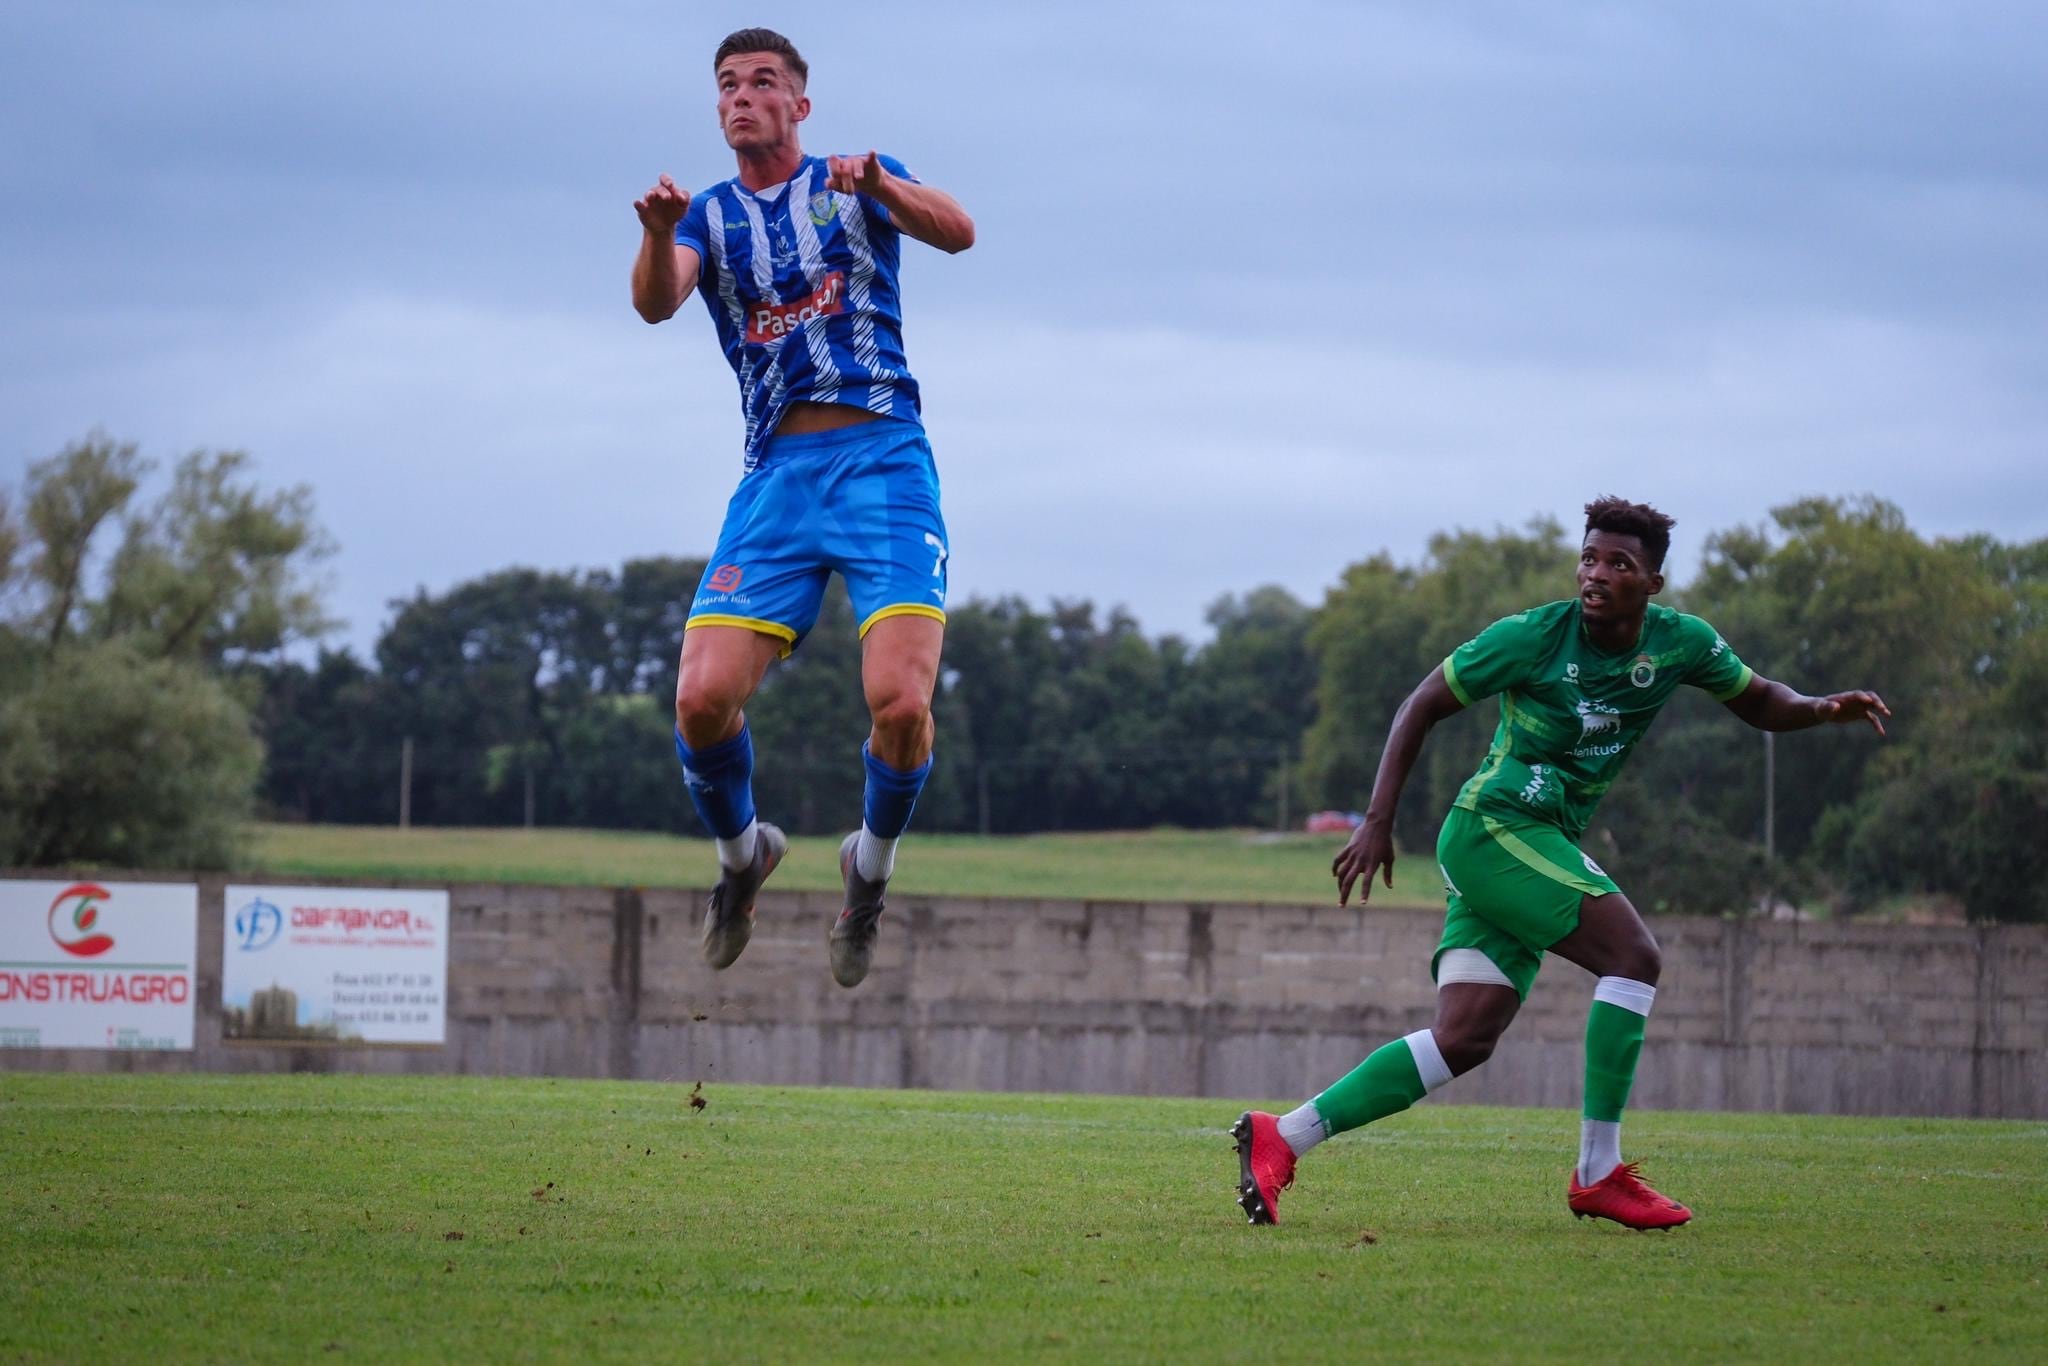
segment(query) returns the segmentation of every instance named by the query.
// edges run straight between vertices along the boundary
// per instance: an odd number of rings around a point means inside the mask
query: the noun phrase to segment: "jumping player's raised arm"
[[[631,274],[633,307],[650,325],[672,317],[696,286],[702,255],[696,248],[677,241],[677,226],[686,216],[691,204],[691,193],[678,187],[668,174],[663,174],[643,198],[635,201],[634,208],[643,228],[643,238]]]
[[[973,220],[951,195],[922,183],[907,174],[894,172],[879,154],[871,150],[864,156],[835,156],[828,158],[830,188],[839,193],[864,195],[882,207],[899,232],[953,255],[970,248],[976,239]]]

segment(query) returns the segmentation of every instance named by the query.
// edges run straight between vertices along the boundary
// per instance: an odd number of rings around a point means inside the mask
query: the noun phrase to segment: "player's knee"
[[[1643,927],[1640,934],[1627,946],[1616,974],[1653,986],[1658,983],[1662,964],[1661,948],[1647,927]]]
[[[1438,1025],[1432,1031],[1445,1064],[1454,1076],[1463,1074],[1483,1064],[1492,1055],[1500,1032],[1481,1027],[1462,1025],[1447,1029]]]
[[[871,716],[875,730],[883,736],[906,740],[921,736],[930,721],[930,702],[913,690],[905,689],[884,694],[871,699]]]
[[[739,704],[726,690],[710,686],[702,678],[686,673],[679,680],[675,700],[676,726],[687,742],[695,746],[716,743],[729,729]]]

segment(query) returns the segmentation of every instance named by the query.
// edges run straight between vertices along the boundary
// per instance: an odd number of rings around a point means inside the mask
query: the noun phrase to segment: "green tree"
[[[2048,539],[2009,548],[1975,537],[1954,547],[2001,596],[1987,652],[1965,661],[1913,724],[1900,727],[1899,743],[1872,761],[1853,800],[1831,807],[1816,830],[1815,844],[1823,859],[1844,877],[1852,910],[1898,892],[1954,895],[1973,919],[2048,922],[2048,704]]]
[[[226,668],[326,628],[306,573],[326,549],[303,488],[265,497],[243,480],[247,459],[236,453],[194,453],[177,464],[168,491],[154,503],[136,507],[136,496],[152,467],[133,447],[95,435],[29,467],[16,518],[11,497],[0,517],[0,700],[0,858],[19,863],[74,861],[165,866],[217,867],[229,859],[240,823],[249,812],[262,751]],[[120,541],[110,552],[102,543],[118,526]]]
[[[116,640],[67,646],[52,653],[30,686],[0,701],[0,829],[5,861],[29,867],[84,862],[130,868],[216,868],[231,861],[263,757],[244,707],[222,684],[186,662],[148,656],[129,642]]]
[[[578,573],[515,568],[458,585],[441,596],[420,593],[402,604],[377,644],[379,671],[394,691],[398,735],[415,737],[413,818],[427,824],[516,823],[522,816],[527,771],[536,771],[541,821],[558,825],[567,815],[546,775],[566,769],[564,738],[569,720],[604,687],[612,654],[609,584]]]

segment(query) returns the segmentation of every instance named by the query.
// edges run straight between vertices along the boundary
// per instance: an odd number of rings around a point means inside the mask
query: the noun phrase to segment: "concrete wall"
[[[200,881],[199,1010],[193,1053],[3,1052],[0,1066],[13,1069],[442,1072],[1300,1099],[1336,1078],[1382,1041],[1429,1023],[1434,993],[1426,970],[1441,920],[1435,913],[1306,907],[904,897],[890,909],[871,978],[851,993],[831,982],[824,942],[836,895],[766,893],[751,946],[733,969],[713,974],[696,952],[701,892],[452,884],[448,1037],[445,1048],[387,1049],[224,1044],[219,1014],[223,878]],[[1657,1108],[2048,1118],[2048,927],[1921,927],[1653,920],[1667,960],[1632,1103]],[[1443,1100],[1554,1106],[1578,1104],[1589,978],[1554,959],[1494,1059],[1441,1093]]]

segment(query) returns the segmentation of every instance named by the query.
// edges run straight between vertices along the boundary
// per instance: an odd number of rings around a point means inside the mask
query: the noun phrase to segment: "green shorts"
[[[1524,1000],[1533,986],[1544,952],[1578,927],[1582,897],[1617,893],[1619,889],[1606,873],[1554,826],[1530,822],[1513,822],[1454,806],[1444,822],[1437,846],[1438,863],[1445,879],[1448,910],[1442,939],[1432,961],[1433,978],[1445,950],[1464,948],[1479,950],[1501,970]]]

